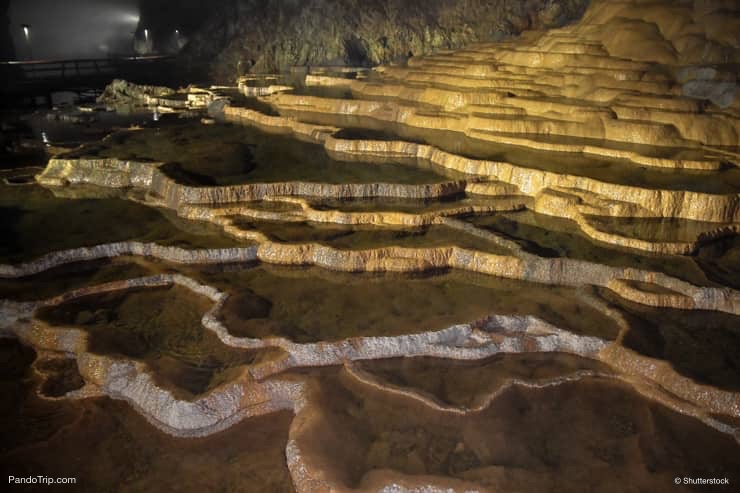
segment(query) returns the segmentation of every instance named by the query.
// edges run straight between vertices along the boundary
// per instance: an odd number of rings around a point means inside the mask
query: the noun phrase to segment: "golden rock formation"
[[[65,398],[106,395],[125,400],[160,429],[177,436],[204,436],[227,428],[243,418],[288,409],[295,414],[285,455],[295,487],[300,491],[380,490],[386,487],[466,490],[486,486],[475,475],[444,477],[426,469],[421,458],[407,454],[399,470],[382,469],[390,453],[380,438],[367,454],[374,470],[350,481],[344,463],[313,442],[318,433],[338,443],[337,434],[373,420],[358,410],[334,428],[331,402],[396,399],[422,427],[450,422],[449,428],[490,425],[482,421],[509,393],[609,381],[610,392],[627,390],[662,407],[697,419],[713,431],[739,442],[740,394],[735,386],[718,384],[666,355],[676,348],[643,349],[635,320],[646,313],[736,321],[740,313],[740,293],[733,275],[733,252],[725,254],[714,271],[702,265],[698,252],[717,241],[736,238],[740,224],[740,107],[723,64],[738,62],[737,17],[722,15],[732,2],[593,1],[582,21],[566,27],[409,60],[407,66],[382,66],[361,78],[336,77],[324,69],[306,77],[306,88],[349,88],[352,99],[297,93],[279,80],[240,78],[237,97],[223,107],[223,120],[314,145],[332,159],[361,168],[390,164],[434,171],[440,179],[430,183],[283,181],[251,181],[223,184],[184,182],[161,161],[85,155],[85,148],[51,159],[36,182],[66,197],[108,193],[170,211],[185,220],[207,222],[245,245],[231,248],[193,249],[132,240],[56,251],[24,263],[0,265],[0,278],[18,279],[83,261],[115,258],[156,259],[160,274],[82,288],[33,302],[1,301],[0,326],[41,351],[73,355],[85,385]],[[196,277],[195,265],[252,263],[293,266],[297,278],[303,265],[337,273],[415,273],[448,270],[526,284],[527,289],[566,289],[582,305],[616,328],[613,335],[578,332],[531,314],[494,314],[434,331],[422,326],[399,335],[354,335],[336,340],[296,341],[266,325],[264,337],[232,333],[223,316],[236,293]],[[206,393],[186,399],[159,384],[142,361],[97,354],[82,329],[50,325],[39,318],[38,311],[93,294],[177,285],[207,298],[211,306],[201,319],[202,327],[229,348],[280,350],[267,359],[246,365]],[[452,405],[412,386],[392,382],[364,369],[359,362],[412,356],[476,362],[495,355],[562,353],[588,361],[588,369],[550,378],[509,378],[471,405]],[[184,105],[207,105],[221,94],[191,90]],[[240,104],[241,97],[255,98],[277,115]],[[489,467],[485,471],[505,486],[512,478]],[[464,455],[465,443],[452,454]]]

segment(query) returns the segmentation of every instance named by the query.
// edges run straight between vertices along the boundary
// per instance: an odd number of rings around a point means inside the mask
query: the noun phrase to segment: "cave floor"
[[[14,476],[76,477],[80,491],[574,491],[694,491],[674,478],[728,478],[731,485],[740,481],[740,193],[736,109],[702,105],[676,94],[664,70],[608,54],[589,29],[576,25],[514,42],[481,44],[371,71],[310,70],[300,87],[288,87],[297,76],[245,77],[224,93],[210,88],[137,102],[151,114],[110,112],[96,118],[46,118],[39,111],[25,120],[30,133],[0,167],[0,388],[0,470]],[[226,94],[231,98],[217,114],[166,107]]]

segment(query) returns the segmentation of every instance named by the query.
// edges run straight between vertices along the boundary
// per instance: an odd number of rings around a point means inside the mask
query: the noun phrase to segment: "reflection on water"
[[[702,234],[716,230],[720,226],[716,223],[668,218],[629,218],[594,216],[587,216],[587,220],[595,227],[600,230],[617,235],[640,239],[653,242],[694,242]]]
[[[230,294],[222,313],[223,320],[232,335],[254,337],[280,335],[298,342],[310,342],[360,336],[386,336],[442,329],[457,323],[474,321],[492,313],[534,315],[559,327],[567,328],[577,333],[613,338],[619,332],[616,323],[581,300],[577,291],[571,288],[553,287],[455,271],[424,275],[378,274],[342,274],[315,268],[278,268],[262,265],[247,270],[224,272],[208,272],[201,274],[205,283],[218,286]]]
[[[530,354],[501,354],[479,361],[454,360],[426,357],[398,358],[357,363],[361,369],[393,385],[420,391],[445,404],[472,409],[485,405],[489,397],[514,380],[533,382],[540,381],[544,382],[561,377],[575,376],[580,372],[588,371],[608,374],[612,373],[606,365],[589,359],[563,353],[532,353]]]
[[[0,262],[9,263],[29,260],[51,251],[129,240],[194,248],[211,247],[215,248],[235,246],[241,243],[222,235],[216,236],[214,227],[190,223],[187,231],[177,227],[185,223],[178,222],[172,213],[119,198],[81,199],[56,198],[50,191],[35,185],[18,187],[0,185],[0,222],[3,232],[3,240],[0,244]]]
[[[255,363],[268,357],[269,351],[252,351],[236,349],[221,343],[215,334],[205,329],[201,323],[202,316],[210,307],[212,302],[181,287],[154,288],[87,296],[38,311],[37,317],[56,325],[81,327],[89,332],[89,351],[99,354],[128,357],[144,361],[158,380],[194,395],[201,394],[236,376],[242,366]]]
[[[63,145],[67,147],[71,147],[85,143],[97,141],[116,129],[129,127],[133,125],[145,125],[149,119],[149,113],[144,111],[125,114],[120,112],[113,112],[103,111],[83,113],[62,110],[54,112],[38,112],[24,119],[24,122],[28,124],[34,135],[41,137],[44,142],[53,145]]]
[[[665,255],[659,256],[644,254],[634,251],[621,249],[593,241],[581,232],[577,224],[569,220],[540,214],[530,211],[521,211],[472,216],[467,219],[475,225],[503,235],[512,239],[521,245],[524,250],[544,257],[565,257],[618,267],[628,267],[661,272],[700,285],[714,285],[713,280],[706,279],[710,272],[705,273],[690,257]]]
[[[36,370],[40,372],[44,375],[44,382],[39,391],[44,395],[51,397],[61,397],[69,392],[80,389],[84,386],[84,380],[79,372],[76,360],[72,358],[61,357],[42,360],[36,364]]]
[[[81,388],[85,383],[71,354],[37,353],[13,340],[0,337],[0,474],[76,477],[81,491],[294,491],[285,460],[289,431],[308,464],[339,485],[373,489],[395,474],[435,475],[439,481],[464,481],[495,491],[673,491],[673,477],[728,477],[739,482],[740,458],[734,438],[643,398],[602,363],[567,354],[532,353],[499,355],[475,362],[423,357],[354,362],[351,369],[395,391],[362,384],[347,368],[297,369],[270,378],[306,381],[306,414],[295,422],[289,412],[248,419],[208,438],[173,438],[156,430],[130,404],[105,398],[50,400]],[[740,392],[739,317],[721,313],[652,308],[625,301],[606,288],[549,286],[452,270],[414,274],[333,272],[319,267],[254,265],[178,265],[147,258],[122,257],[60,266],[31,276],[0,280],[0,300],[30,301],[56,296],[72,289],[165,272],[181,272],[229,294],[220,316],[231,335],[258,338],[281,336],[300,343],[332,341],[361,336],[390,336],[442,329],[495,314],[531,315],[576,334],[596,336],[667,363],[681,375],[729,392]],[[278,349],[244,350],[226,346],[201,321],[213,302],[178,285],[89,295],[39,310],[38,317],[47,324],[85,329],[92,353],[143,362],[155,383],[184,400],[193,400],[241,376],[249,368],[287,355]],[[237,126],[174,122],[164,117],[156,126],[124,132],[70,154],[166,162],[163,171],[180,182],[196,186],[299,180],[330,183],[436,183],[452,175],[422,166],[333,161],[320,146]],[[28,183],[31,172],[18,170],[0,190],[0,263],[17,263],[55,250],[130,240],[194,248],[250,245],[227,237],[219,227],[189,222],[175,214],[124,199],[119,191],[71,187],[52,192]],[[649,256],[591,241],[570,221],[525,211],[467,216],[464,220],[517,242],[523,250],[544,257],[564,257],[667,273],[699,285],[739,285],[739,237],[722,238],[701,246],[694,257]],[[374,130],[344,129],[337,137],[388,140],[400,135],[473,156],[505,160],[535,168],[571,172],[611,182],[716,192],[736,191],[740,180],[736,169],[711,174],[641,168],[621,161],[495,145],[453,134],[379,125]],[[513,254],[481,238],[440,224],[406,228],[256,220],[232,215],[236,227],[262,232],[270,241],[323,244],[345,251],[393,246],[412,248],[455,246],[498,254]],[[460,195],[439,200],[363,199],[347,201],[313,198],[311,207],[325,211],[430,213],[457,206],[485,205],[496,200]],[[653,241],[691,241],[714,225],[691,221],[588,217],[602,231]],[[276,213],[298,211],[298,204],[269,201],[230,205]],[[296,92],[346,98],[343,88],[302,88]],[[668,293],[655,284],[631,283],[643,292]],[[73,139],[65,134],[46,126],[46,140]],[[696,157],[694,150],[662,149],[671,156]],[[241,104],[268,111],[256,98],[238,98]],[[621,332],[613,313],[621,313],[630,327]],[[426,403],[402,396],[405,391],[423,396]],[[434,409],[434,404],[456,408],[457,414]],[[737,423],[737,417],[720,416],[722,423]],[[516,350],[534,349],[526,338]],[[656,149],[631,146],[650,155]]]
[[[0,467],[4,467],[6,463],[5,457],[8,451],[25,447],[32,443],[44,441],[55,435],[59,429],[75,421],[74,404],[61,405],[41,399],[34,392],[40,383],[31,366],[36,356],[34,351],[13,339],[0,338],[0,387],[3,397],[0,401],[1,418],[0,423]]]
[[[736,289],[740,289],[740,234],[725,238],[721,238],[701,246],[695,257],[698,264],[710,277],[725,285]]]
[[[302,142],[287,136],[264,133],[254,128],[228,124],[211,126],[191,123],[115,134],[103,144],[96,144],[74,152],[69,156],[111,157],[134,160],[150,160],[168,163],[162,170],[178,181],[190,185],[227,185],[231,184],[294,181],[333,183],[433,183],[445,181],[445,177],[432,171],[407,165],[345,162],[332,160],[320,145]]]
[[[273,241],[296,243],[309,243],[314,242],[340,249],[357,250],[379,248],[387,246],[396,246],[412,248],[431,248],[449,246],[456,246],[473,250],[503,255],[509,254],[508,250],[482,238],[441,225],[433,225],[414,228],[407,227],[402,228],[339,225],[330,223],[263,221],[236,218],[234,224],[242,230],[255,230],[264,234]]]
[[[108,282],[146,276],[155,273],[154,265],[150,264],[146,265],[142,262],[136,262],[132,259],[105,259],[94,261],[65,264],[55,268],[47,270],[35,275],[11,279],[0,278],[0,299],[10,299],[18,301],[29,301],[40,300],[60,295],[67,291]]]
[[[728,477],[731,482],[739,480],[740,462],[735,441],[730,437],[708,429],[698,421],[669,410],[641,397],[625,384],[602,378],[590,378],[546,388],[511,387],[505,390],[484,410],[464,417],[431,410],[417,401],[372,390],[344,376],[322,375],[316,398],[321,417],[303,430],[298,443],[308,463],[326,466],[328,476],[349,487],[368,486],[393,471],[412,475],[427,474],[469,481],[496,491],[547,491],[556,483],[559,491],[624,491],[624,485],[646,491],[673,491],[675,476]]]
[[[466,198],[461,195],[447,195],[442,197],[431,199],[385,198],[370,198],[336,199],[327,198],[310,200],[311,207],[317,210],[336,210],[350,212],[360,212],[383,211],[415,213],[422,213],[469,205],[483,205],[493,202],[478,198]]]
[[[78,401],[44,401],[33,393],[39,383],[29,370],[34,353],[14,341],[0,338],[0,386],[3,396],[0,403],[3,418],[0,422],[0,473],[4,476],[24,477],[42,475],[50,477],[76,477],[76,486],[67,486],[70,490],[95,492],[108,491],[258,491],[288,493],[293,491],[284,456],[288,429],[292,416],[288,413],[277,413],[264,417],[249,419],[222,432],[205,438],[174,438],[157,430],[126,403],[106,398],[95,398]],[[30,491],[53,488],[45,485],[14,485],[13,490]]]
[[[659,309],[642,305],[617,298],[605,292],[605,297],[612,298],[629,319],[630,329],[625,336],[623,344],[628,347],[648,356],[668,361],[679,372],[699,382],[736,392],[740,391],[740,317],[726,313],[692,310],[681,310],[666,308]]]
[[[299,111],[302,121],[353,129],[345,134],[345,138],[372,139],[380,133],[382,141],[397,136],[391,140],[421,141],[446,151],[471,158],[507,162],[526,168],[583,176],[606,182],[655,189],[682,190],[710,193],[735,193],[740,187],[740,169],[734,166],[727,166],[718,171],[705,171],[670,169],[636,165],[626,160],[564,152],[541,151],[513,145],[499,144],[467,136],[462,133],[407,126],[376,120],[370,117],[359,118],[352,115],[313,113],[309,111]],[[682,153],[690,152],[689,157],[696,157],[694,150],[673,149],[662,147],[651,147],[646,151],[645,147],[625,143],[622,148],[650,154],[652,150],[662,153],[669,152],[681,157]],[[569,142],[567,138],[558,139]]]

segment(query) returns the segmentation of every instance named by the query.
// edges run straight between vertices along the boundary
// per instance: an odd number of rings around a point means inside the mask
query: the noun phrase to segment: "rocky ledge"
[[[227,248],[192,248],[126,241],[59,250],[24,262],[0,265],[0,278],[14,282],[103,259],[155,264],[155,273],[72,289],[44,299],[1,301],[0,324],[4,333],[36,348],[43,358],[73,358],[83,384],[46,399],[79,399],[99,394],[123,400],[168,434],[190,437],[214,434],[248,417],[288,410],[294,413],[285,453],[293,484],[298,491],[486,491],[497,486],[542,488],[555,480],[543,467],[525,479],[499,464],[520,460],[497,432],[503,416],[519,416],[520,433],[549,433],[570,421],[546,403],[578,402],[577,419],[594,421],[587,429],[613,448],[588,452],[654,489],[675,476],[650,470],[634,449],[635,428],[672,429],[670,449],[691,450],[683,434],[735,451],[740,441],[740,401],[731,348],[740,310],[735,249],[740,220],[739,119],[737,100],[724,64],[738,59],[727,31],[712,28],[733,6],[726,2],[593,2],[579,23],[502,42],[474,44],[370,71],[357,78],[320,70],[308,74],[300,91],[273,78],[242,77],[233,88],[210,89],[194,104],[234,128],[260,129],[259,138],[307,143],[327,167],[338,161],[354,169],[434,170],[438,179],[424,182],[296,179],[252,180],[248,171],[225,185],[172,171],[171,163],[146,157],[91,155],[85,147],[53,158],[35,180],[56,194],[73,199],[110,195],[165,210],[188,222],[205,222],[244,245]],[[330,277],[348,273],[335,284],[349,291],[360,275],[430,275],[451,269],[498,282],[518,282],[534,301],[528,305],[504,288],[491,297],[526,304],[525,313],[489,312],[432,329],[423,324],[392,333],[342,332],[340,337],[297,339],[269,317],[274,301],[237,280],[230,268],[256,269],[285,265],[296,284],[309,265]],[[198,327],[230,349],[274,352],[244,363],[199,394],[184,397],[157,379],[157,371],[140,359],[100,352],[89,333],[74,324],[52,324],[39,313],[95,296],[172,286],[183,288],[208,302]],[[185,110],[193,90],[177,94],[154,88],[123,89],[126,96],[149,105]],[[538,301],[537,291],[565,292],[575,311]],[[606,413],[629,402],[616,425],[582,413],[592,405]],[[553,18],[566,17],[578,3],[548,2]],[[490,370],[495,378],[453,377],[500,364],[506,369]],[[246,322],[230,310],[261,326],[256,334],[238,332]],[[518,369],[518,357],[539,361],[522,367],[548,369],[540,373]],[[273,280],[266,282],[274,299],[288,287]],[[540,7],[527,23],[549,25]],[[428,382],[455,378],[454,391]],[[536,420],[525,424],[521,409],[533,410]],[[578,331],[572,317],[593,325]],[[392,300],[377,300],[391,315]],[[257,67],[283,62],[262,58]],[[325,92],[338,86],[348,94]]]

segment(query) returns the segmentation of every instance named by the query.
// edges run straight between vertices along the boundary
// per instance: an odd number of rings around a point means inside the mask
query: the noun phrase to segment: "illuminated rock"
[[[36,181],[63,197],[83,197],[107,194],[166,209],[182,220],[210,222],[220,233],[248,242],[245,247],[193,249],[131,241],[60,250],[20,264],[0,265],[0,277],[10,281],[78,262],[118,257],[149,258],[163,274],[78,289],[44,300],[0,303],[1,329],[50,356],[60,353],[73,357],[85,386],[65,393],[62,399],[104,395],[125,400],[160,429],[177,436],[208,436],[250,416],[290,409],[295,415],[285,455],[297,491],[434,491],[492,489],[542,488],[561,479],[527,470],[527,478],[493,460],[475,474],[447,474],[413,449],[394,459],[392,447],[423,435],[379,435],[360,458],[351,455],[362,447],[346,439],[391,403],[415,410],[405,415],[420,430],[461,429],[468,438],[492,428],[477,421],[512,397],[545,405],[570,388],[617,394],[656,413],[678,412],[684,431],[702,425],[721,443],[739,443],[740,393],[732,371],[737,361],[732,345],[740,304],[736,281],[736,238],[740,224],[739,122],[733,80],[716,62],[736,60],[731,16],[723,17],[720,2],[698,2],[692,9],[678,2],[593,1],[582,22],[497,43],[479,43],[376,69],[365,77],[344,78],[348,69],[313,68],[299,91],[270,76],[246,76],[237,81],[241,96],[212,104],[214,119],[262,129],[261,138],[289,138],[315,144],[314,150],[358,169],[393,165],[438,171],[440,180],[431,182],[299,180],[265,181],[197,182],[172,172],[175,163],[69,153],[52,159]],[[201,395],[186,399],[161,384],[152,369],[132,358],[114,358],[92,352],[86,332],[41,321],[38,311],[92,294],[178,284],[211,300],[200,325],[229,348],[276,351],[273,358],[249,365]],[[333,291],[300,288],[305,271],[313,268],[338,277],[336,291],[352,291],[350,276],[436,275],[451,269],[498,282],[524,283],[535,314],[500,311],[457,320],[452,294],[437,305],[456,319],[434,327],[423,325],[375,333],[358,323],[343,331],[302,327],[283,327],[267,316],[281,294],[299,285],[300,295],[289,300],[304,319],[309,317],[303,303],[330,306]],[[435,389],[383,377],[372,365],[385,358],[469,361],[476,370],[490,356],[533,355],[580,357],[588,368],[553,377],[507,377],[466,404],[445,402]],[[270,295],[228,279],[240,266],[289,270],[288,281],[269,281]],[[217,90],[142,97],[150,103],[202,107],[221,94]],[[395,299],[365,288],[361,315],[370,320],[374,306],[410,312]],[[473,460],[470,444],[456,436],[443,444],[452,460]],[[551,300],[539,304],[535,292],[567,290],[573,312]],[[353,98],[327,97],[333,87],[350,90]],[[595,332],[569,326],[572,313]],[[352,407],[362,396],[378,408]],[[517,448],[497,437],[497,451]],[[558,19],[558,6],[537,14]],[[360,463],[351,475],[343,461]],[[511,290],[485,299],[512,297]],[[484,290],[482,282],[465,299]],[[609,433],[622,425],[608,422]],[[332,406],[341,403],[341,418]]]

